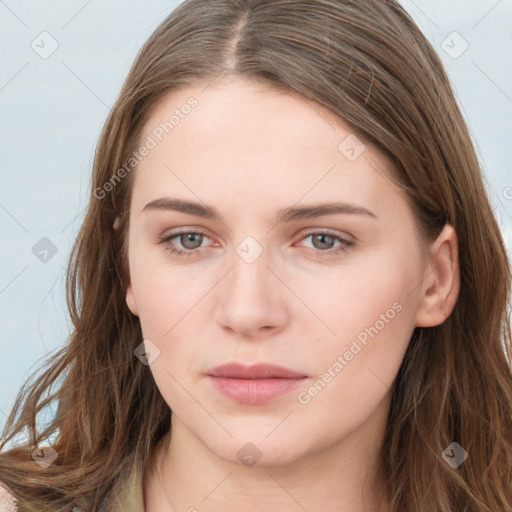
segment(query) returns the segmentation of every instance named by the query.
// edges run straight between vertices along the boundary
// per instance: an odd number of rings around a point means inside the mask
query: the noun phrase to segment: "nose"
[[[274,273],[265,249],[255,261],[249,262],[235,252],[232,259],[233,268],[225,277],[218,296],[217,321],[223,329],[241,336],[255,338],[275,333],[285,328],[289,320],[289,313],[286,303],[287,298],[286,288]]]

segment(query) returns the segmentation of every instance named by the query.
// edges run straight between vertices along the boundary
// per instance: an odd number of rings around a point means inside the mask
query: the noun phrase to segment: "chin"
[[[280,436],[273,433],[268,436],[268,428],[263,435],[255,430],[254,434],[247,430],[239,433],[232,432],[233,438],[226,439],[224,443],[218,443],[219,439],[209,441],[204,444],[217,456],[225,461],[249,468],[258,467],[273,467],[286,465],[294,462],[306,455],[305,445],[303,441],[296,441],[284,432]],[[301,451],[297,451],[297,447],[301,447]]]

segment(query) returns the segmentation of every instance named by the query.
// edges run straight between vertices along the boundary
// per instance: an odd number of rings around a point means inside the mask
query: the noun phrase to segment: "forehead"
[[[142,130],[141,141],[153,140],[152,148],[139,164],[135,174],[134,201],[150,200],[158,192],[213,198],[243,201],[245,195],[257,196],[268,205],[281,202],[286,196],[286,204],[299,201],[303,197],[310,201],[350,199],[378,206],[400,191],[392,182],[392,168],[387,158],[372,146],[363,144],[343,121],[322,106],[296,94],[245,78],[236,77],[207,83],[191,85],[169,93],[153,109]]]

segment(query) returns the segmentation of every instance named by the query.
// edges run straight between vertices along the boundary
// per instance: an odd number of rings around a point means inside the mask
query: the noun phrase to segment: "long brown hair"
[[[390,158],[413,206],[423,242],[433,241],[447,222],[455,228],[458,238],[461,285],[458,300],[450,317],[438,327],[416,328],[393,387],[389,418],[378,464],[389,491],[392,512],[492,512],[512,510],[512,354],[510,320],[510,270],[505,246],[488,198],[473,143],[438,55],[405,10],[394,0],[186,0],[164,20],[141,49],[104,126],[95,155],[90,202],[70,258],[67,277],[67,300],[74,329],[67,344],[50,359],[35,381],[25,384],[7,421],[0,446],[0,479],[18,499],[19,511],[65,511],[74,506],[96,512],[114,484],[128,477],[135,467],[142,471],[159,440],[169,431],[171,414],[146,366],[134,357],[134,349],[143,341],[138,318],[131,314],[125,302],[127,268],[126,247],[131,183],[135,167],[118,174],[140,144],[140,131],[152,108],[168,92],[195,83],[209,83],[221,74],[236,73],[292,91],[333,111],[362,140],[379,148]],[[46,470],[34,462],[31,450],[50,437],[58,458]],[[456,470],[444,461],[442,452],[455,441],[470,455]],[[57,414],[41,428],[36,423],[37,415],[56,400]],[[6,443],[25,431],[29,437],[25,443],[7,447]]]

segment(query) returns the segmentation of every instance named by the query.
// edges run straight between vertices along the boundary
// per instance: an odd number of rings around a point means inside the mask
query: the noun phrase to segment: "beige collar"
[[[142,480],[142,476],[138,468],[135,468],[128,479],[116,485],[109,498],[106,505],[106,512],[144,512],[143,487]]]

